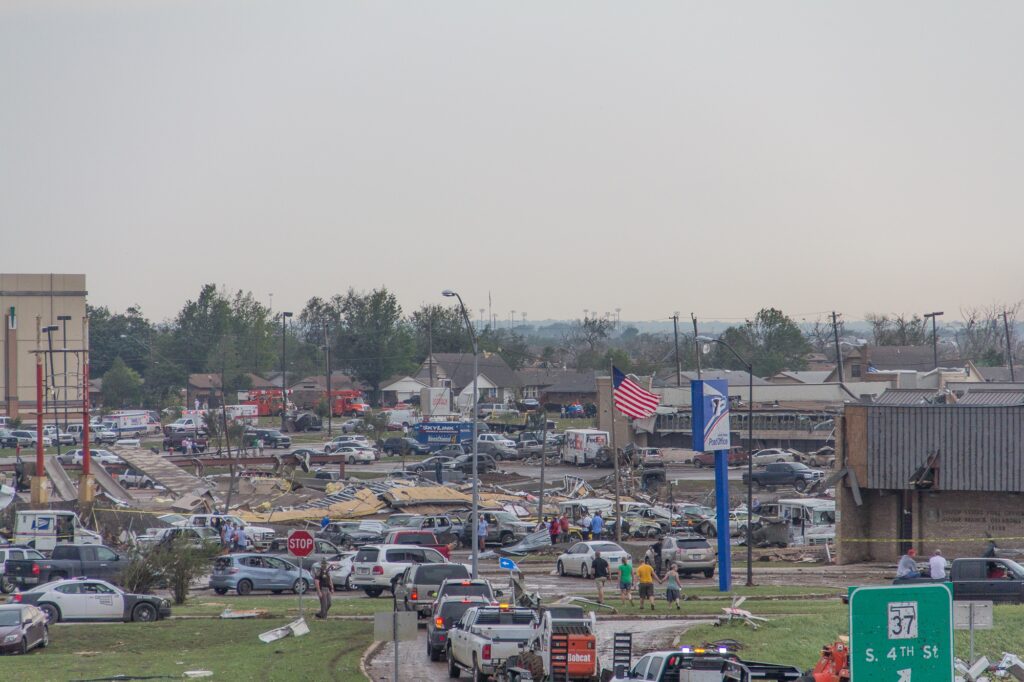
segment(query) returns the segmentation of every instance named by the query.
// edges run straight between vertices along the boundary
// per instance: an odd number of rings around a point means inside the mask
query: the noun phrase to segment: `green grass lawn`
[[[96,678],[120,674],[142,676],[164,675],[179,679],[186,670],[206,669],[214,672],[214,680],[333,680],[346,681],[360,679],[359,658],[372,639],[372,629],[365,622],[337,621],[322,622],[309,619],[310,634],[298,638],[289,637],[266,645],[256,638],[260,633],[285,624],[286,619],[271,619],[222,621],[218,620],[163,621],[150,624],[115,624],[57,625],[52,628],[50,648],[35,651],[24,657],[5,657],[0,668],[0,678],[22,682]]]

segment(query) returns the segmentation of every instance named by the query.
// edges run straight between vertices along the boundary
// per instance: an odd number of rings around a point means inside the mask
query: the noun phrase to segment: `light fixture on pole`
[[[937,340],[937,317],[942,316],[944,313],[940,310],[935,312],[931,312],[923,315],[924,320],[925,319],[931,318],[933,330],[933,355],[934,369],[938,369]]]
[[[752,364],[743,359],[730,344],[720,339],[704,336],[697,336],[696,340],[703,343],[703,350],[705,354],[709,351],[711,343],[716,343],[728,349],[745,368],[748,374],[748,422],[747,503],[746,541],[747,557],[747,575],[746,586],[753,586],[752,556],[753,536],[752,520],[753,512],[753,458],[752,460],[754,446],[753,435],[753,381]]]
[[[458,299],[461,312],[472,341],[473,359],[472,408],[471,416],[472,422],[472,488],[471,519],[472,527],[471,531],[472,547],[471,562],[472,576],[475,580],[478,576],[479,538],[479,490],[478,467],[478,413],[478,377],[479,373],[478,360],[478,346],[476,334],[461,296],[453,290],[447,289],[441,293],[446,297],[454,297]]]

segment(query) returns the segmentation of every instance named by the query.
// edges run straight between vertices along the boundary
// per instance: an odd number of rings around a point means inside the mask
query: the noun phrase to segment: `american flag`
[[[613,366],[613,389],[614,405],[620,412],[637,419],[647,417],[654,413],[660,402],[660,396],[645,390],[621,371]]]

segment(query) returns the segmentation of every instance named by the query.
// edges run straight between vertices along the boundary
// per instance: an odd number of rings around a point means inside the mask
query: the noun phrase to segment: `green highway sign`
[[[852,682],[952,682],[954,678],[952,595],[950,585],[942,583],[850,588],[850,661]]]

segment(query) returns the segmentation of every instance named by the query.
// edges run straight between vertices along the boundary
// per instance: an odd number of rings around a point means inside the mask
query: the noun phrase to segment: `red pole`
[[[87,477],[90,473],[91,458],[89,436],[90,438],[90,409],[89,386],[89,364],[85,361],[83,372],[83,428],[82,447],[83,451],[82,466],[82,475]]]
[[[45,475],[44,470],[43,422],[43,367],[41,354],[37,354],[36,373],[37,389],[36,404],[37,418],[36,471],[35,475],[40,477]]]

